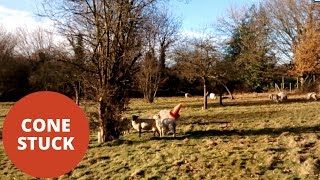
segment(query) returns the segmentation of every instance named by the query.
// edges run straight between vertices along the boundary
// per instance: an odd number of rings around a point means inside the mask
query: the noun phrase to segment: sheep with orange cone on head
[[[173,135],[173,137],[175,137],[176,129],[176,121],[180,116],[180,114],[179,113],[182,107],[182,104],[179,104],[172,109],[173,110],[166,109],[162,110],[157,114],[153,116],[153,119],[155,119],[157,128],[159,132],[160,137],[162,137],[167,133],[171,132]]]

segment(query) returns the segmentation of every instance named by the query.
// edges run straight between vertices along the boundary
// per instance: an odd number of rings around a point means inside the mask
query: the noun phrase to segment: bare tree
[[[87,78],[87,80],[91,79],[86,76],[91,75],[86,72],[87,71],[82,71],[78,68],[74,67],[73,63],[74,64],[77,64],[79,66],[85,66],[85,62],[87,59],[87,55],[85,51],[84,43],[84,39],[82,33],[78,31],[78,34],[73,34],[69,35],[66,37],[68,41],[72,48],[73,52],[71,57],[66,65],[67,65],[68,69],[66,74],[67,76],[66,81],[72,88],[74,92],[75,100],[75,101],[79,106],[80,102],[80,95],[81,91],[85,91],[88,86],[88,84],[84,83]],[[68,58],[64,59],[65,60]]]
[[[83,64],[72,63],[82,70],[92,74],[94,78],[91,84],[94,85],[96,97],[99,102],[99,120],[100,122],[98,136],[98,141],[103,142],[117,138],[121,135],[117,125],[121,115],[126,108],[129,101],[128,94],[132,81],[133,74],[137,72],[137,66],[136,62],[141,58],[142,40],[141,28],[146,18],[146,10],[157,1],[153,0],[119,0],[115,1],[107,0],[86,0],[80,1],[64,0],[63,3],[52,4],[51,1],[47,1],[44,5],[47,15],[53,19],[65,35],[76,35],[79,29],[82,32],[85,50],[88,57]]]
[[[29,74],[29,65],[27,61],[22,57],[18,56],[15,50],[16,50],[18,42],[17,36],[13,33],[8,31],[0,25],[0,84],[0,101],[15,101],[19,99],[24,96],[28,92],[29,84],[28,80]]]
[[[159,44],[159,57],[160,71],[162,75],[164,75],[166,66],[165,67],[167,53],[171,45],[172,46],[177,40],[179,35],[178,34],[179,29],[181,25],[181,22],[171,14],[167,12],[169,11],[165,9],[164,9],[154,17],[156,20],[157,29],[158,29],[157,37]]]
[[[140,70],[138,74],[137,74],[139,86],[143,93],[144,97],[144,98],[148,103],[152,103],[153,102],[157,92],[161,78],[160,66],[155,56],[155,52],[151,50],[150,51],[146,53],[143,59],[140,63]]]
[[[13,56],[15,52],[15,49],[18,43],[17,38],[17,37],[13,35],[13,34],[9,32],[1,25],[0,26],[0,58],[4,60],[6,57]]]
[[[302,87],[307,78],[311,75],[307,69],[311,66],[303,68],[302,66],[306,65],[305,63],[301,64],[304,61],[301,55],[304,54],[303,51],[316,51],[316,45],[306,46],[306,37],[311,35],[309,34],[313,31],[310,25],[315,23],[318,19],[319,15],[319,11],[314,7],[319,6],[319,4],[309,0],[272,0],[270,1],[266,1],[264,4],[268,11],[269,18],[271,21],[271,28],[273,33],[273,37],[272,39],[277,47],[280,56],[286,56],[287,61],[284,63],[290,63],[291,70],[293,70],[293,74],[297,74],[300,78],[301,86]],[[317,26],[311,26],[314,28]]]
[[[176,50],[175,55],[175,60],[177,63],[176,68],[180,70],[181,74],[190,80],[200,78],[203,85],[203,108],[207,110],[207,97],[208,93],[207,90],[207,86],[209,82],[209,78],[216,77],[215,67],[219,59],[218,53],[215,48],[211,39],[207,37],[203,39],[196,39],[191,42],[187,42],[187,43],[184,47],[180,47]]]
[[[138,83],[142,91],[147,102],[151,103],[153,102],[160,84],[161,82],[165,82],[166,80],[165,72],[166,68],[166,57],[169,49],[177,39],[178,33],[178,29],[180,25],[179,21],[173,18],[174,16],[170,15],[166,9],[161,9],[160,12],[156,8],[148,14],[148,19],[145,20],[145,26],[143,32],[145,39],[144,53],[144,57],[140,63],[140,70],[138,74]]]
[[[53,32],[52,30],[48,30],[40,27],[38,27],[33,30],[31,30],[31,31],[26,28],[20,28],[16,29],[15,33],[16,33],[18,38],[18,42],[16,50],[19,54],[30,59],[34,59],[36,54],[40,52],[48,52],[54,49],[56,46],[53,41]]]
[[[280,53],[290,61],[294,60],[293,59],[294,53],[294,48],[296,44],[300,42],[300,38],[306,27],[305,25],[309,16],[311,12],[309,8],[313,2],[309,0],[271,0],[269,1],[265,1],[263,6],[267,9],[268,15],[269,20],[270,18],[271,24],[271,28],[273,33],[273,37],[272,39],[274,43],[277,47],[277,51]]]

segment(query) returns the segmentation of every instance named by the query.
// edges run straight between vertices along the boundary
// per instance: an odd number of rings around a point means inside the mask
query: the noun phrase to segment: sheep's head
[[[140,116],[134,115],[132,117],[133,122],[134,121],[136,121],[139,117]]]
[[[153,119],[158,120],[161,118],[159,114],[157,114],[153,116]]]

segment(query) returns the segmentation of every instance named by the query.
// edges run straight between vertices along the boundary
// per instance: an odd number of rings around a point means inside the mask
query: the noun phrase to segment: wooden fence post
[[[292,86],[290,85],[292,85],[290,81],[289,85],[290,91],[288,92],[292,93]]]

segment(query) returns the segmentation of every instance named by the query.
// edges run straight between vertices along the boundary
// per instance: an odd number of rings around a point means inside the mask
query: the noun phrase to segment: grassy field
[[[184,107],[181,111],[181,116],[178,120],[177,137],[154,138],[152,132],[145,132],[140,139],[137,132],[131,131],[119,140],[98,145],[95,134],[91,135],[90,145],[86,155],[76,168],[67,174],[56,179],[229,179],[319,179],[320,167],[320,115],[319,111],[320,102],[307,102],[300,96],[289,96],[289,101],[281,104],[270,102],[266,95],[250,94],[252,95],[238,95],[235,100],[225,100],[225,107],[218,107],[218,100],[209,100],[209,110],[203,111],[201,103],[201,97],[185,98],[181,97],[171,98],[157,98],[154,104],[148,104],[139,99],[132,99],[127,115],[151,116],[164,108],[172,108],[179,103],[183,103]],[[0,140],[0,179],[33,179],[14,167],[5,154]],[[6,103],[0,105],[0,128],[12,103]],[[85,112],[95,111],[96,107],[92,105],[84,107]]]

